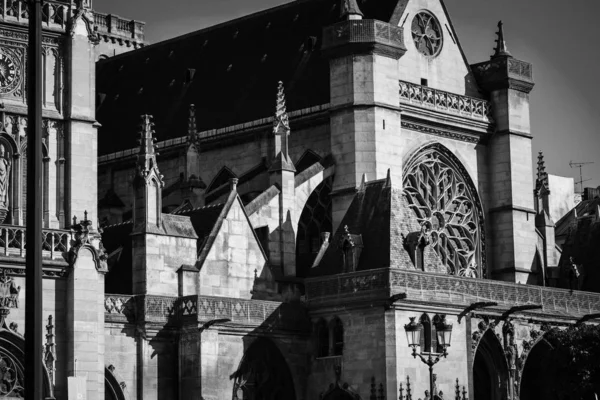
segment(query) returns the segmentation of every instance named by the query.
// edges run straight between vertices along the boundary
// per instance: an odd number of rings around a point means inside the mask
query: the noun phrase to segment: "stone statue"
[[[6,155],[5,147],[0,143],[0,223],[3,223],[5,219],[8,212],[9,202],[10,167],[11,169],[10,161]]]

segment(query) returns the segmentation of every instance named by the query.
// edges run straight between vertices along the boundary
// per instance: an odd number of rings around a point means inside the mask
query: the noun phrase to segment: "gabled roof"
[[[142,114],[152,114],[156,125],[157,139],[161,141],[187,135],[189,104],[195,104],[197,127],[199,131],[227,126],[271,116],[273,112],[277,81],[282,80],[286,87],[289,110],[297,110],[329,103],[329,62],[320,55],[322,28],[338,21],[340,15],[339,0],[298,0],[290,3],[104,60],[97,62],[97,92],[104,100],[97,104],[97,119],[103,125],[100,129],[99,155],[136,147],[138,118]],[[365,0],[359,4],[365,17],[389,21],[399,0]]]

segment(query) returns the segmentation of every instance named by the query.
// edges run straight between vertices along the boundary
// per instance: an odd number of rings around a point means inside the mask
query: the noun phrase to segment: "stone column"
[[[323,36],[323,50],[330,60],[330,108],[331,147],[336,166],[336,173],[332,191],[333,211],[333,231],[337,229],[364,175],[370,180],[385,178],[389,168],[394,182],[402,182],[402,166],[400,132],[399,85],[398,60],[406,51],[403,41],[402,28],[375,20],[363,20],[360,15],[354,14],[346,20],[325,28]]]

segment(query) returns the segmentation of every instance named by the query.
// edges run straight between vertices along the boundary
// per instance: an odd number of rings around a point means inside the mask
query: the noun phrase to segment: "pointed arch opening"
[[[308,198],[300,216],[298,227],[296,242],[296,261],[297,275],[300,277],[306,277],[323,243],[323,233],[332,231],[332,206],[331,193],[333,179],[329,177],[319,184]]]
[[[297,175],[313,165],[321,161],[322,157],[312,150],[309,149],[305,151],[295,164],[296,174]]]
[[[329,354],[329,330],[327,324],[324,319],[320,319],[316,325],[317,345],[317,358],[327,357]]]
[[[260,400],[295,400],[296,398],[293,380],[288,366],[283,356],[279,350],[271,340],[264,338],[259,338],[251,344],[245,353],[239,368],[232,376],[235,380],[233,390],[233,400],[243,400],[247,399]]]
[[[344,343],[344,329],[342,321],[338,317],[334,317],[331,323],[331,355],[335,356],[339,356],[343,355]]]
[[[220,187],[225,184],[228,184],[229,180],[233,178],[237,178],[237,177],[232,170],[225,166],[224,166],[211,181],[206,190],[206,193],[209,194],[214,190]]]
[[[473,366],[474,400],[504,400],[508,395],[508,390],[509,376],[507,363],[502,346],[499,340],[492,330],[487,330],[478,344],[474,359]]]
[[[520,378],[519,393],[520,400],[532,400],[541,398],[545,398],[549,399],[553,398],[554,385],[550,384],[556,372],[555,366],[551,359],[552,346],[543,338],[533,346],[529,352],[525,360],[522,374]]]
[[[430,236],[431,246],[446,268],[447,274],[478,278],[486,278],[485,238],[483,209],[475,186],[467,171],[455,155],[444,146],[438,143],[432,143],[417,150],[404,165],[404,195],[419,224]]]

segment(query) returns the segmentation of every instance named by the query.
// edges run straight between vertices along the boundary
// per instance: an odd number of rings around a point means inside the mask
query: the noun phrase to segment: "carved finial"
[[[543,186],[545,186],[547,190],[548,188],[548,175],[546,171],[545,170],[545,163],[543,153],[540,151],[538,155],[537,170],[536,189],[538,190]]]
[[[295,167],[289,155],[289,147],[288,143],[290,133],[289,118],[287,113],[285,96],[283,83],[280,81],[278,84],[278,89],[276,101],[276,110],[273,124],[274,142],[275,140],[274,152],[275,160],[271,168],[272,171],[286,170],[295,172]]]
[[[86,209],[84,212],[84,221],[88,221],[88,213]]]
[[[386,180],[384,186],[384,188],[388,188],[391,187],[391,171],[389,168],[387,171]]]
[[[366,188],[366,181],[367,183],[366,173],[363,173],[360,186],[359,188],[359,192],[363,192]]]
[[[286,108],[286,101],[283,84],[280,80],[278,83],[278,89],[276,101],[276,110],[274,124],[274,134],[281,134],[285,132],[289,134],[289,120]]]
[[[156,150],[156,140],[154,137],[154,128],[153,117],[150,115],[141,115],[141,122],[139,126],[140,130],[139,132],[140,136],[138,140],[140,148],[137,158],[137,169],[138,175],[145,179],[149,175],[151,171],[154,171],[161,187],[164,186],[163,178],[158,169],[156,158],[159,154]]]
[[[341,0],[341,4],[340,17],[343,20],[351,20],[362,19],[364,16],[359,7],[356,0]]]
[[[193,144],[197,145],[198,141],[198,137],[196,121],[196,115],[195,106],[194,104],[190,104],[189,110],[188,125],[188,144]]]
[[[507,49],[505,40],[504,35],[503,26],[503,22],[499,20],[498,25],[499,31],[495,34],[497,35],[495,52],[492,58],[501,57],[513,57]]]

